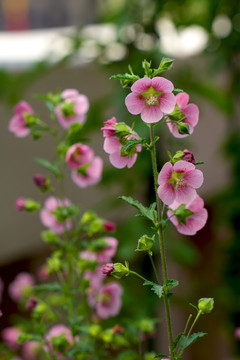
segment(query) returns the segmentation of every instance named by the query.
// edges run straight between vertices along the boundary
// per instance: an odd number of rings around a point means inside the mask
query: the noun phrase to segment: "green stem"
[[[158,221],[160,224],[158,231],[159,242],[161,262],[162,266],[162,271],[164,283],[165,285],[168,278],[167,273],[167,269],[165,251],[164,243],[163,230],[161,223],[162,217],[161,201],[157,194],[158,176],[157,164],[156,153],[156,148],[154,143],[151,149],[150,148],[153,169],[154,181],[156,200],[157,205]],[[168,298],[167,296],[164,296],[164,300],[166,315],[168,333],[169,347],[171,360],[174,360],[174,350],[172,330],[171,323],[170,308]],[[153,124],[150,124],[150,139],[153,144],[154,138]]]
[[[179,356],[182,356],[184,349],[184,345],[186,344],[189,337],[190,336],[194,326],[196,323],[198,319],[202,313],[202,312],[203,311],[199,310],[191,326],[187,335],[183,344],[183,347],[179,354]]]
[[[131,270],[130,269],[129,273],[134,275],[140,278],[145,282],[145,281],[149,281],[148,280],[139,274]]]
[[[158,275],[156,267],[154,263],[153,258],[150,252],[148,252],[149,257],[151,261],[151,262],[155,275],[156,278],[158,283],[160,284],[160,280]]]

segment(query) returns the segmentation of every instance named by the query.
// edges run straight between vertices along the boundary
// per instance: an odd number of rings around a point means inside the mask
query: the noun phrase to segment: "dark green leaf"
[[[174,61],[174,59],[164,58],[162,58],[162,59],[158,68],[159,69],[154,69],[153,74],[152,72],[152,77],[153,77],[164,71],[171,69],[173,67],[172,65]]]
[[[34,291],[61,291],[62,289],[60,284],[56,282],[52,283],[48,283],[39,285],[35,285],[34,287]]]
[[[46,169],[53,173],[56,177],[61,177],[61,173],[56,164],[52,164],[47,160],[40,158],[35,158],[35,161]]]
[[[188,340],[186,336],[183,337],[181,343],[180,349],[182,350],[185,349],[206,335],[208,334],[203,332],[197,332],[199,333],[195,333],[190,336],[189,336]]]
[[[175,350],[177,346],[183,335],[183,332],[180,332],[176,338],[173,343]]]
[[[119,198],[125,201],[136,208],[141,212],[141,215],[155,223],[157,216],[157,211],[155,210],[156,204],[156,203],[151,204],[150,207],[146,207],[142,205],[139,201],[133,199],[132,197],[120,196]]]
[[[151,289],[160,299],[164,296],[164,286],[159,285],[151,281],[146,281],[142,284],[145,285],[152,286]]]

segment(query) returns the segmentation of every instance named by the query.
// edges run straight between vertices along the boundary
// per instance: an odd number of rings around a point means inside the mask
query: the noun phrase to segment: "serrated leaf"
[[[35,285],[34,287],[34,291],[61,291],[62,289],[60,284],[56,282],[52,283],[48,283],[39,285]]]
[[[151,289],[160,299],[164,296],[164,286],[158,285],[158,284],[151,281],[145,281],[143,284],[143,285],[152,286]]]
[[[173,67],[172,65],[174,61],[174,59],[164,58],[162,58],[162,59],[158,68],[159,69],[154,69],[153,74],[152,72],[152,77],[153,77],[164,71],[171,69]]]
[[[173,343],[175,350],[177,346],[183,335],[184,335],[183,332],[180,332],[177,336]]]
[[[197,332],[199,333],[195,333],[188,337],[188,339],[185,335],[182,339],[180,349],[183,350],[185,349],[206,335],[208,334],[203,332]]]
[[[175,287],[179,285],[179,281],[174,279],[167,279],[166,281],[166,285],[165,285],[168,289],[169,290],[170,290]]]
[[[140,79],[140,77],[139,76],[126,73],[124,74],[120,74],[114,75],[110,77],[110,81],[111,79],[122,80],[128,80],[135,81]]]
[[[155,210],[156,204],[156,203],[151,204],[150,207],[146,207],[142,205],[139,201],[133,199],[132,197],[120,196],[119,198],[125,201],[131,205],[136,208],[140,211],[141,215],[150,220],[153,222],[155,222],[157,217],[157,211]]]
[[[124,151],[126,151],[130,149],[132,147],[136,147],[138,145],[146,143],[146,140],[140,140],[135,139],[131,140],[128,140],[126,144],[126,145],[123,146]]]
[[[163,354],[157,354],[157,356],[156,354],[154,358],[164,359],[165,357],[165,359],[169,357],[169,355]]]
[[[61,177],[61,173],[60,170],[59,170],[57,165],[55,164],[50,163],[49,161],[42,158],[35,158],[35,161],[46,169],[53,173],[56,177]]]

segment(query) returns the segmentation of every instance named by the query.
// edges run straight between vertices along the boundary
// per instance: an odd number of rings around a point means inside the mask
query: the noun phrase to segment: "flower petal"
[[[143,92],[147,91],[150,86],[151,86],[152,82],[152,80],[150,78],[146,77],[143,78],[138,80],[134,82],[134,83],[131,88],[131,91],[138,94],[142,92]]]
[[[152,80],[152,85],[153,87],[156,91],[160,91],[165,93],[169,93],[173,91],[174,87],[171,81],[170,81],[163,77],[154,77]]]
[[[166,183],[172,176],[173,171],[173,167],[171,163],[169,162],[168,162],[164,164],[158,176],[158,184],[161,185],[162,183]]]
[[[171,93],[163,93],[160,97],[160,105],[159,105],[161,109],[164,113],[170,113],[174,111],[175,103],[176,105],[176,100],[175,96]]]
[[[135,115],[139,114],[143,110],[145,106],[145,102],[144,99],[141,99],[138,94],[134,93],[129,93],[125,99],[125,104],[128,110],[131,114]]]
[[[199,188],[203,183],[204,177],[203,179],[203,174],[200,170],[196,169],[195,170],[186,172],[183,177],[183,178],[187,183],[190,186],[196,189],[197,188]]]
[[[168,205],[172,204],[175,198],[175,192],[173,187],[172,184],[171,184],[166,183],[159,186],[157,192],[160,199],[167,205]]]
[[[116,152],[111,154],[110,155],[109,159],[111,163],[114,167],[115,167],[120,169],[125,167],[127,165],[128,161],[128,157],[126,156],[122,156],[121,157],[120,152]]]
[[[196,190],[193,188],[189,186],[185,186],[177,188],[175,190],[176,197],[176,201],[180,203],[181,204],[187,204],[193,200],[195,198],[196,194]]]
[[[141,112],[141,117],[144,122],[149,123],[154,123],[160,121],[163,116],[163,113],[159,106],[144,106],[144,108]]]
[[[120,141],[117,137],[111,136],[113,137],[109,137],[105,138],[104,143],[104,147],[103,147],[105,152],[109,154],[111,154],[115,152],[119,152],[120,153],[122,147]]]
[[[183,160],[179,160],[181,161],[178,161],[174,164],[173,169],[174,171],[179,172],[185,172],[183,173],[194,170],[195,169],[195,165],[189,162]]]
[[[189,104],[182,110],[187,119],[187,123],[191,124],[193,127],[196,126],[199,120],[199,110],[197,106],[198,105],[193,104]]]
[[[186,93],[180,93],[176,95],[176,102],[179,108],[180,109],[184,109],[187,105],[189,101],[189,95]]]

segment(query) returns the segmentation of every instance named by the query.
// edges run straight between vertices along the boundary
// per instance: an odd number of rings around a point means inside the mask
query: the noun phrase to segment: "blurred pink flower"
[[[25,116],[27,114],[33,114],[34,112],[30,105],[26,102],[24,101],[20,101],[14,108],[14,115],[10,120],[8,128],[10,132],[14,133],[16,137],[26,137],[30,132],[30,131],[26,125],[26,121]]]
[[[61,200],[53,196],[50,196],[45,200],[44,207],[40,212],[40,217],[42,224],[57,234],[60,234],[64,232],[65,228],[69,230],[71,229],[72,225],[71,226],[71,222],[68,218],[65,222],[59,222],[54,212],[59,208],[60,208],[71,205],[70,204],[70,202],[67,198],[63,200]]]
[[[112,237],[104,237],[104,241],[108,244],[108,247],[103,248],[103,249],[101,252],[97,253],[97,258],[100,263],[108,262],[113,258],[116,253],[118,245],[118,241],[116,238]]]
[[[116,315],[119,313],[122,304],[121,297],[123,290],[120,284],[116,282],[112,282],[103,286],[100,290],[98,295],[99,299],[97,302],[96,309],[97,314],[100,318],[105,319]]]
[[[62,335],[64,335],[66,341],[66,345],[64,349],[64,351],[68,350],[70,346],[74,343],[74,340],[71,332],[69,328],[62,324],[57,324],[53,326],[52,326],[45,336],[45,339],[48,345],[51,350],[54,350],[54,346],[53,339],[58,337]],[[62,356],[57,350],[56,352],[56,356],[60,359],[62,358]]]
[[[41,265],[38,269],[37,273],[39,280],[44,281],[48,279],[49,277],[49,272],[47,267],[44,263],[43,265]]]
[[[11,298],[16,302],[17,302],[21,301],[24,296],[25,292],[28,288],[30,288],[35,285],[35,280],[33,276],[29,273],[25,272],[21,272],[15,277],[14,281],[9,284],[8,291]]]
[[[192,211],[194,214],[186,218],[186,224],[182,223],[180,224],[175,216],[172,216],[173,214],[174,213],[170,210],[167,211],[167,214],[171,221],[176,227],[179,233],[186,235],[195,235],[197,231],[198,231],[204,227],[206,223],[208,215],[207,211],[204,207],[204,202],[202,198],[201,199],[199,195],[196,195],[196,197],[188,203],[186,204],[186,208]],[[174,210],[178,208],[181,204],[179,202],[175,201],[170,205],[170,208]]]
[[[183,114],[186,118],[180,122],[185,123],[189,125],[189,133],[192,134],[195,126],[197,125],[199,118],[199,110],[196,104],[188,104],[189,100],[189,95],[186,93],[180,93],[176,95],[176,99],[177,109],[181,110]],[[176,138],[183,138],[187,136],[189,135],[187,134],[180,134],[178,131],[177,124],[169,119],[167,119],[167,124],[170,131]]]
[[[89,146],[78,143],[73,145],[68,149],[68,150],[66,154],[66,161],[70,168],[75,169],[77,169],[83,165],[87,163],[91,163],[94,157],[94,153],[92,149]]]
[[[26,341],[23,345],[22,349],[22,353],[25,360],[33,360],[38,359],[38,353],[41,345],[40,344],[38,341]]]
[[[76,170],[72,170],[72,174],[71,174],[73,182],[78,186],[81,188],[84,188],[93,185],[95,185],[100,182],[102,176],[103,162],[101,158],[99,157],[94,157],[90,163],[87,163],[87,168],[84,168],[84,164],[83,167]]]
[[[173,84],[168,80],[162,77],[155,77],[151,79],[147,77],[138,80],[132,85],[131,90],[132,92],[126,97],[125,102],[127,108],[130,113],[135,115],[140,114],[143,121],[147,123],[154,123],[160,121],[164,114],[165,113],[171,113],[174,109],[176,101],[175,97],[172,92],[174,88]]]
[[[138,140],[139,139],[136,133],[131,130],[131,128],[125,125],[131,134],[129,134],[120,139],[114,134],[118,131],[114,127],[117,123],[117,119],[113,117],[113,118],[108,120],[104,123],[104,127],[102,128],[104,137],[105,137],[104,144],[104,151],[110,155],[109,159],[112,165],[117,168],[124,168],[126,165],[129,169],[133,166],[136,161],[137,157],[137,152],[141,152],[141,146],[139,145],[132,147],[130,152],[124,151],[123,146],[126,142],[126,140],[134,139]]]
[[[24,210],[26,199],[22,197],[21,197],[17,198],[17,199],[15,203],[15,206],[16,210],[20,211]]]
[[[165,163],[160,172],[158,178],[158,182],[159,186],[157,191],[159,197],[164,203],[168,205],[172,204],[175,200],[179,203],[188,203],[194,199],[196,195],[196,188],[198,188],[202,185],[203,181],[203,175],[201,171],[196,169],[194,165],[186,161],[180,160],[173,165],[169,162]]]
[[[237,327],[235,330],[234,334],[235,338],[239,340],[240,338],[240,327]]]
[[[9,348],[13,350],[17,350],[20,348],[20,344],[17,341],[17,340],[21,333],[20,329],[19,329],[15,327],[8,327],[2,330],[2,338],[3,340]]]
[[[107,232],[114,232],[116,228],[116,227],[115,223],[114,223],[110,221],[105,221],[103,224],[104,230]]]
[[[66,89],[61,93],[61,97],[65,100],[55,108],[55,113],[57,117],[59,122],[63,128],[68,128],[72,123],[78,122],[83,124],[86,119],[86,114],[89,108],[89,103],[88,99],[85,95],[81,94],[75,89]]]

